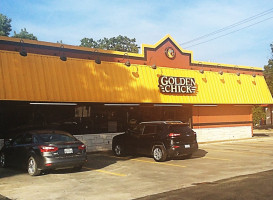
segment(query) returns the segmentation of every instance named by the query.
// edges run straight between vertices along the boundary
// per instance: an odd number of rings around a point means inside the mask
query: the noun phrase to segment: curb
[[[239,141],[250,140],[255,140],[263,138],[269,138],[272,136],[267,135],[265,136],[254,136],[250,138],[244,138],[236,139],[224,140],[214,141],[202,142],[198,142],[199,145],[211,144],[216,143],[230,143]]]

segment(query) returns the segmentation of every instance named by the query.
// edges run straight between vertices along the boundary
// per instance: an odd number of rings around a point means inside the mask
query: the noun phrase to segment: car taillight
[[[58,151],[58,147],[52,146],[39,146],[41,152],[54,152]]]
[[[77,147],[79,148],[77,149],[81,150],[85,150],[86,148],[86,146],[84,144]]]
[[[175,137],[180,136],[180,133],[171,133],[167,136],[171,137]]]

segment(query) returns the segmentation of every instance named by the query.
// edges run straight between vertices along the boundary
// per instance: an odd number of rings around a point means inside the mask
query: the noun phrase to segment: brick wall
[[[197,134],[197,141],[200,142],[216,141],[227,140],[237,139],[250,138],[252,137],[252,127],[250,126],[240,126],[236,127],[226,127],[210,128],[206,128],[194,129],[194,130]]]
[[[227,140],[250,138],[252,137],[252,130],[251,126],[239,126],[235,127],[228,127],[208,128],[194,129],[194,130],[197,134],[197,141],[200,142],[218,141]],[[104,134],[97,134],[77,135],[73,135],[77,138],[84,143],[87,147],[87,152],[104,151],[111,150],[112,148],[112,138],[117,135],[121,134],[123,133],[106,133]]]
[[[74,135],[75,137],[84,143],[87,147],[87,152],[104,151],[111,150],[112,148],[112,141],[113,137],[123,133],[104,133],[100,134],[96,134],[78,135]]]

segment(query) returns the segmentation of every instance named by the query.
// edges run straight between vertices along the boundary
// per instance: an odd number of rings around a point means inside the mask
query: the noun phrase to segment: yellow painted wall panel
[[[8,99],[12,97],[12,94],[16,95],[12,92],[12,84],[10,76],[12,74],[10,70],[9,71],[10,62],[12,62],[12,60],[11,59],[9,63],[8,60],[9,60],[7,55],[5,53],[2,57],[1,55],[1,61],[2,65],[1,65],[3,76],[0,78],[3,78],[3,81],[0,81],[4,83],[4,84],[0,86],[5,87],[0,89],[4,91],[5,91],[5,99]]]
[[[0,88],[1,86],[0,91],[0,99],[5,99],[6,97],[6,91],[4,90],[5,86],[4,76],[3,67],[3,61],[4,57],[3,54],[0,54]]]
[[[158,67],[155,70],[148,66],[142,65],[132,65],[128,68],[122,63],[103,62],[98,64],[91,60],[87,60],[68,58],[65,62],[60,60],[58,56],[46,56],[33,54],[29,54],[25,57],[20,56],[18,52],[0,51],[0,100],[42,101],[73,102],[97,102],[120,103],[174,103],[197,104],[269,104],[273,103],[272,98],[263,76],[256,76],[255,78],[250,75],[241,74],[240,76],[230,73],[225,73],[221,75],[216,72],[206,71],[202,74],[196,70],[190,70]],[[160,93],[158,85],[158,80],[161,75],[168,76],[196,78],[197,90],[195,94],[164,94]]]

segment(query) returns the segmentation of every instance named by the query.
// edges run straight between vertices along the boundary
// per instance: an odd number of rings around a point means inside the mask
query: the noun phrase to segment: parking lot
[[[81,172],[73,172],[70,170],[60,170],[47,173],[37,177],[32,177],[20,169],[0,169],[0,194],[11,199],[115,199],[132,199],[169,191],[181,188],[199,185],[200,184],[248,174],[252,174],[273,169],[273,138],[266,134],[261,134],[251,139],[213,143],[200,144],[199,149],[191,159],[179,159],[169,160],[165,162],[155,162],[153,158],[138,156],[130,156],[119,158],[115,157],[111,152],[105,152],[93,153],[88,155],[88,163]]]

